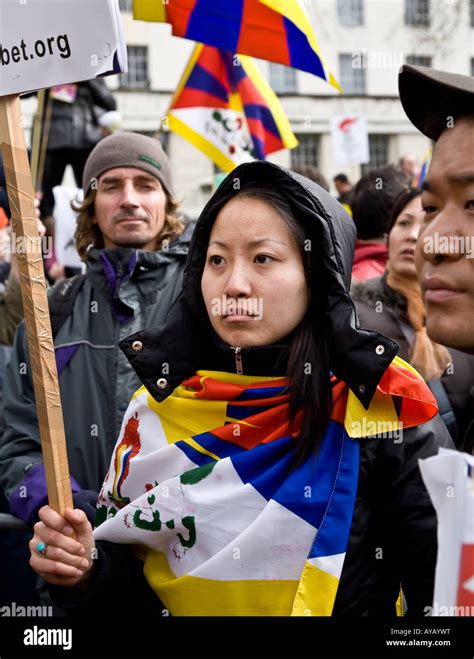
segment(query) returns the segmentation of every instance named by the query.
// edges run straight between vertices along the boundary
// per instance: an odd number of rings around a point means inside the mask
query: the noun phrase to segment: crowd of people
[[[314,166],[289,170],[260,160],[239,166],[219,186],[195,222],[181,214],[170,163],[158,140],[122,130],[90,141],[76,161],[84,198],[77,206],[76,249],[87,270],[51,286],[48,293],[67,444],[74,507],[61,515],[49,506],[16,261],[0,269],[0,343],[0,384],[4,388],[0,420],[0,492],[3,508],[27,524],[27,531],[0,532],[1,566],[16,566],[17,581],[3,597],[54,604],[57,614],[90,614],[115,597],[126,597],[134,609],[174,615],[309,615],[421,615],[432,602],[437,549],[437,518],[421,477],[417,460],[435,455],[441,447],[474,453],[474,258],[470,258],[474,204],[474,79],[405,65],[399,79],[401,102],[410,121],[436,145],[422,188],[416,187],[416,159],[407,154],[397,164],[371,170],[353,185],[343,172],[333,178],[337,199],[324,176]],[[61,182],[63,165],[47,178],[38,215],[52,215],[50,187]],[[101,89],[87,103],[114,112],[115,104]],[[32,570],[39,577],[35,594],[32,589]],[[68,154],[64,146],[49,159]]]

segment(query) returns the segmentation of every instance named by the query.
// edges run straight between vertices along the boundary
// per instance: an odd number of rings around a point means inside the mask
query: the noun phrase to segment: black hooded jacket
[[[352,220],[339,203],[316,184],[301,176],[269,163],[256,162],[239,166],[225,180],[203,210],[192,238],[181,291],[162,326],[138,332],[122,342],[121,346],[144,385],[157,401],[162,401],[185,379],[202,368],[256,375],[281,375],[287,345],[242,348],[237,361],[235,349],[221,341],[211,330],[200,292],[200,284],[211,228],[219,210],[240,188],[271,183],[284,195],[311,242],[312,273],[318,286],[323,282],[327,295],[327,318],[331,336],[330,363],[332,373],[345,381],[367,410],[380,379],[398,350],[398,344],[376,332],[359,329],[355,310],[349,292],[356,232]],[[410,615],[425,615],[424,608],[431,606],[436,556],[436,516],[420,474],[417,460],[436,454],[439,446],[454,447],[439,415],[427,423],[404,431],[402,440],[372,437],[361,440],[359,480],[351,531],[333,614],[358,616],[375,615],[393,616],[401,584],[406,598]],[[58,605],[73,613],[88,612],[116,594],[124,598],[124,588],[128,588],[130,597],[161,613],[162,605],[145,582],[139,561],[134,558],[129,547],[98,541],[99,556],[87,590],[51,587],[51,592]]]

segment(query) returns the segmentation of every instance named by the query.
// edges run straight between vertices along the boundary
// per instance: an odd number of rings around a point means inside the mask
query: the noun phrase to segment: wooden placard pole
[[[58,378],[48,305],[42,256],[35,215],[33,188],[22,122],[20,100],[18,95],[0,97],[0,140],[8,195],[12,216],[13,242],[22,246],[17,253],[25,321],[30,359],[49,500],[50,505],[61,515],[66,507],[73,507]]]
[[[45,168],[47,150],[52,120],[53,104],[53,100],[49,92],[46,104],[44,115],[44,123],[42,131],[42,136],[40,144],[40,149],[35,179],[34,180],[34,186],[35,192],[41,190],[42,186]]]

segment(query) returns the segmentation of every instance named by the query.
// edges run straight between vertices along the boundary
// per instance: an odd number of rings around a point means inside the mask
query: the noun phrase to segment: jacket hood
[[[398,350],[398,344],[377,332],[359,329],[354,305],[349,293],[356,232],[353,220],[332,196],[315,183],[302,176],[268,162],[257,161],[239,166],[230,173],[203,209],[192,238],[186,263],[181,292],[170,309],[164,325],[134,334],[122,342],[121,346],[144,385],[157,401],[163,400],[183,381],[204,365],[200,361],[204,336],[209,334],[210,325],[200,292],[200,282],[210,234],[215,218],[222,207],[238,191],[248,187],[270,184],[283,194],[311,242],[311,266],[316,290],[321,288],[322,275],[325,291],[325,304],[331,344],[330,364],[332,372],[347,383],[365,407],[369,405],[379,381]]]

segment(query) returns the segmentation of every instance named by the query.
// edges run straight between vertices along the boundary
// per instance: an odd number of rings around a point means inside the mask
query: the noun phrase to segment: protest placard
[[[126,66],[126,52],[117,0],[82,0],[78,2],[59,0],[0,0],[0,96],[22,93],[69,83],[87,80],[100,76],[124,71]]]
[[[54,252],[58,263],[66,267],[85,270],[85,264],[81,261],[75,246],[74,236],[77,226],[77,214],[71,206],[71,201],[76,205],[83,202],[83,195],[82,190],[74,187],[62,186],[56,186],[53,190],[55,204],[54,209]]]
[[[340,165],[365,164],[369,162],[369,150],[367,121],[365,117],[355,114],[350,115],[336,115],[331,118],[331,136],[334,160]]]
[[[425,615],[438,616],[474,616],[474,510],[474,457],[469,454],[441,447],[437,455],[419,461],[421,473],[437,515],[438,523],[438,548],[433,599],[433,606],[425,611]]]
[[[12,237],[21,247],[17,253],[25,320],[38,420],[50,505],[60,513],[67,507],[72,507],[72,499],[57,371],[46,290],[41,248],[35,216],[33,188],[21,113],[19,94],[48,87],[76,82],[126,70],[126,51],[121,28],[118,0],[83,0],[79,2],[59,0],[0,0],[0,141],[8,195],[12,216]]]

